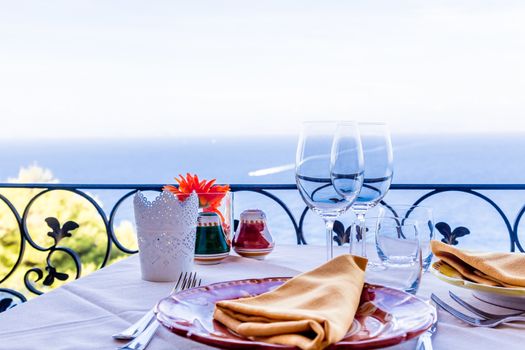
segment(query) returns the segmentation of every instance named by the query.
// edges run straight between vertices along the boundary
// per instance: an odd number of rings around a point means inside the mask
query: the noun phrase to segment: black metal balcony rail
[[[46,217],[45,221],[51,230],[46,234],[52,238],[54,243],[48,246],[39,245],[28,229],[28,220],[33,204],[44,195],[53,191],[67,191],[82,197],[92,205],[102,220],[105,232],[105,246],[104,255],[98,268],[104,267],[109,261],[113,251],[131,255],[138,251],[126,247],[115,234],[114,224],[117,211],[123,202],[138,191],[161,191],[163,186],[159,184],[61,184],[39,183],[22,184],[16,183],[2,183],[0,187],[0,204],[4,202],[16,221],[18,233],[18,255],[11,267],[7,267],[7,273],[0,277],[0,313],[26,300],[26,296],[18,291],[5,287],[6,282],[22,264],[27,245],[47,256],[41,266],[31,266],[23,275],[24,285],[28,292],[37,295],[42,294],[41,288],[52,288],[56,280],[64,281],[81,277],[83,268],[79,253],[70,247],[60,245],[61,241],[75,235],[71,232],[80,227],[75,221],[69,220],[62,224],[54,217]],[[495,201],[480,191],[525,191],[525,184],[393,184],[390,189],[396,191],[426,191],[412,203],[418,205],[438,194],[449,192],[459,192],[474,196],[488,203],[502,219],[510,239],[510,251],[525,252],[519,240],[518,231],[520,223],[525,212],[525,204],[519,211],[515,218],[511,219]],[[276,193],[282,191],[297,191],[296,184],[234,184],[230,186],[232,193],[245,192],[252,192],[269,198],[281,208],[290,220],[295,232],[297,244],[307,244],[303,230],[306,216],[309,211],[306,205],[298,217],[293,214],[289,207]],[[27,189],[38,190],[20,211],[2,191],[6,189]],[[88,190],[96,190],[111,191],[122,190],[126,192],[119,197],[113,206],[105,210]],[[443,237],[442,240],[450,244],[457,244],[457,238],[468,234],[469,230],[461,226],[453,231],[447,223],[436,223],[436,228]],[[53,255],[58,252],[68,255],[74,266],[74,276],[59,271],[60,268],[53,263]],[[338,236],[346,231],[339,221],[334,229]],[[334,240],[341,244],[337,235]],[[45,231],[37,234],[45,235]]]

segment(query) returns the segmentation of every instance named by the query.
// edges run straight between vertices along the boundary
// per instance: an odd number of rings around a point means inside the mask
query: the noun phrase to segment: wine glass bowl
[[[353,207],[353,211],[366,211],[379,203],[387,193],[391,184],[393,176],[393,154],[390,134],[387,125],[383,123],[359,123],[359,129],[361,136],[364,160],[364,181],[363,186]]]
[[[296,181],[300,195],[309,208],[323,218],[336,218],[347,209],[348,205],[332,186],[330,176],[330,161],[333,136],[337,127],[336,122],[307,122],[303,124],[297,148],[296,165]]]
[[[347,202],[354,203],[362,189],[364,175],[363,171],[364,165],[363,155],[360,135],[355,123],[351,122],[342,122],[338,124],[333,140],[331,151],[330,174],[332,184],[338,194],[344,198]]]
[[[322,177],[318,177],[302,175],[299,173],[296,176],[296,182],[300,193],[303,200],[311,210],[323,218],[336,218],[347,211],[349,207],[343,196],[339,195],[335,190],[332,185],[330,178]],[[302,173],[306,173],[307,166],[301,166],[300,172]]]

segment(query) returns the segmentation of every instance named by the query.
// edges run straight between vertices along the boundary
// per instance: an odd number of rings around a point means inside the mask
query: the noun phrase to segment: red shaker
[[[267,226],[266,216],[263,211],[256,209],[250,209],[242,212],[240,216],[240,221],[233,240],[233,248],[240,256],[258,259],[264,259],[273,249],[275,244],[273,239]]]

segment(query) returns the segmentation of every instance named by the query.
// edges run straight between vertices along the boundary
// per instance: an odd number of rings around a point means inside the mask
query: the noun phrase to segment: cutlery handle
[[[146,329],[138,336],[130,342],[119,349],[124,349],[128,350],[130,349],[137,350],[145,350],[160,325],[159,321],[154,320],[154,321],[150,323]]]
[[[121,340],[129,340],[133,339],[143,332],[147,327],[150,323],[154,317],[153,309],[149,310],[143,317],[123,331],[112,336],[113,338]]]
[[[433,348],[430,334],[425,333],[418,338],[418,341],[416,346],[416,350],[432,350]]]

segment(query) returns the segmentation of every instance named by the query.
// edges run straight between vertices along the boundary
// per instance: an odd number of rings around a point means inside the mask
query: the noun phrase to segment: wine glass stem
[[[326,243],[327,261],[332,259],[333,257],[333,232],[334,220],[329,219],[325,219],[326,233]]]
[[[356,212],[357,224],[355,238],[351,244],[352,253],[363,257],[367,257],[366,250],[366,241],[367,243],[366,236],[366,221],[365,219],[366,211],[359,211],[361,212]]]

